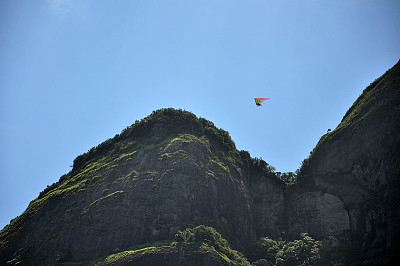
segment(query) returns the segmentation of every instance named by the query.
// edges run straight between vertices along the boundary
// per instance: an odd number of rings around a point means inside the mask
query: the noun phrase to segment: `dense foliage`
[[[256,260],[253,264],[258,265],[318,265],[321,260],[321,254],[322,242],[314,239],[304,232],[299,239],[292,241],[274,240],[267,237],[264,237],[259,240],[253,252],[253,255]]]
[[[178,232],[175,236],[175,241],[177,242],[177,246],[190,247],[199,247],[203,246],[211,248],[215,250],[222,257],[227,261],[234,264],[241,265],[250,265],[246,258],[239,252],[235,250],[231,249],[229,244],[214,228],[202,225],[192,228],[188,228],[182,231],[178,231]]]

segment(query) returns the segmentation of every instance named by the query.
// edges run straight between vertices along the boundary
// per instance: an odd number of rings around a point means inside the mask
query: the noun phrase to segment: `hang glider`
[[[270,98],[254,98],[255,100],[255,102],[258,107],[261,106],[262,106],[262,102],[269,99]]]

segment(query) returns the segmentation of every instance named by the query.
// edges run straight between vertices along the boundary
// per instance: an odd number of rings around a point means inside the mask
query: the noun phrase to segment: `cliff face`
[[[172,109],[162,109],[137,122],[117,135],[75,159],[72,171],[40,193],[39,197],[32,201],[25,212],[13,220],[0,233],[0,264],[55,264],[63,262],[91,261],[140,244],[173,239],[178,230],[202,224],[213,227],[238,250],[250,254],[253,243],[264,235],[273,238],[293,238],[304,232],[333,246],[349,243],[361,251],[365,259],[377,258],[386,263],[400,243],[400,168],[400,63],[366,88],[334,131],[323,136],[309,158],[304,161],[296,184],[287,187],[268,166],[264,161],[251,158],[248,152],[237,150],[228,133],[215,127],[211,122],[184,111]],[[125,259],[144,264],[157,264],[162,258],[172,262],[184,260],[194,265],[205,263],[230,265],[229,260],[211,248],[191,250],[171,246],[158,249],[158,253],[133,253],[117,262],[124,264]]]
[[[382,257],[386,254],[392,254],[399,242],[399,208],[400,148],[400,63],[399,63],[367,87],[346,114],[335,130],[323,136],[309,158],[304,161],[301,171],[303,178],[295,188],[289,194],[288,207],[293,215],[289,216],[289,223],[293,232],[312,232],[318,237],[334,243],[340,240],[350,240],[362,249],[363,254],[368,258]]]

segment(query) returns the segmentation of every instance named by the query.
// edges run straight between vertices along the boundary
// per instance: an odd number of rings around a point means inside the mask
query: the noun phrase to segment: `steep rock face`
[[[312,232],[317,239],[322,239],[327,243],[334,246],[349,241],[350,226],[348,213],[343,202],[331,194],[322,192],[307,192],[303,193],[298,193],[291,195],[288,206],[289,220],[289,232],[291,236],[296,236],[303,232]]]
[[[341,202],[348,214],[351,238],[352,242],[360,247],[366,257],[382,256],[393,253],[399,242],[399,219],[400,137],[400,62],[365,89],[362,94],[348,111],[341,122],[335,130],[323,136],[309,158],[304,161],[301,171],[303,179],[295,188],[291,190],[289,203],[292,207],[298,205],[298,199],[315,192],[328,193]],[[325,224],[326,220],[316,207],[309,217],[323,221],[317,225],[307,228],[308,232],[330,238],[329,228]],[[290,224],[295,227],[299,226],[296,221],[306,218],[303,224],[314,220],[303,217],[304,213],[300,212],[290,218]],[[304,204],[300,204],[303,210],[313,210],[314,201],[303,200]],[[347,229],[347,225],[343,225],[343,234]]]
[[[122,133],[75,159],[73,170],[40,194],[38,198],[32,202],[24,213],[15,219],[1,231],[0,264],[10,261],[53,264],[57,261],[86,261],[106,255],[116,248],[127,248],[133,245],[165,239],[172,239],[177,231],[194,225],[205,224],[214,227],[239,249],[244,250],[247,243],[257,238],[252,212],[257,221],[270,231],[280,223],[280,214],[276,215],[274,211],[284,212],[283,193],[285,189],[284,183],[260,166],[253,166],[253,159],[245,156],[237,151],[227,132],[218,129],[210,122],[204,119],[199,119],[191,113],[172,109],[164,109],[158,111],[127,129]],[[269,194],[273,189],[274,201],[270,202],[263,199],[259,203],[253,204],[251,192]],[[256,190],[247,188],[255,182],[259,184]],[[274,188],[274,183],[280,184],[280,190]],[[253,176],[257,176],[257,181],[252,181]]]
[[[268,236],[275,238],[284,237],[287,230],[287,220],[286,197],[286,188],[283,182],[272,177],[270,178],[262,178],[264,177],[255,175],[248,186],[251,197],[251,211],[255,233],[258,238],[262,236]]]

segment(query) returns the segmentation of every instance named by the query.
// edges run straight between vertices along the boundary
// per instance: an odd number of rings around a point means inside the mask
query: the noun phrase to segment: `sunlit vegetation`
[[[247,151],[237,151],[235,145],[228,132],[218,128],[210,121],[203,118],[197,118],[193,113],[179,109],[165,108],[153,112],[148,116],[128,127],[123,130],[113,138],[109,139],[76,158],[71,172],[61,177],[59,181],[53,184],[40,193],[38,199],[45,198],[51,194],[60,193],[64,188],[71,187],[82,189],[78,185],[81,178],[94,178],[104,175],[102,169],[109,171],[115,166],[126,160],[132,160],[133,157],[141,152],[155,151],[160,150],[161,154],[160,160],[168,160],[185,159],[196,165],[196,160],[189,157],[182,145],[198,143],[207,151],[210,157],[208,167],[216,166],[222,171],[232,175],[233,171],[240,176],[250,176],[255,173],[259,176],[266,176],[283,180],[285,182],[293,182],[294,178],[289,179],[284,174],[280,176],[275,174],[275,168],[260,158],[252,158]],[[125,177],[133,180],[138,177],[140,173],[136,172],[130,176]],[[153,130],[159,133],[160,137],[148,133]],[[177,150],[168,151],[171,146],[177,146]],[[207,172],[217,178],[217,173]]]
[[[180,247],[184,247],[195,248],[203,247],[210,248],[215,251],[223,258],[228,262],[237,265],[250,265],[244,255],[237,251],[232,249],[229,244],[214,228],[202,225],[192,228],[188,228],[182,231],[179,231],[175,236],[176,245]]]
[[[362,259],[360,255],[360,251],[357,247],[350,244],[341,244],[337,246],[330,246],[313,238],[306,233],[301,233],[299,239],[292,240],[272,239],[268,237],[262,237],[253,248],[248,255],[252,262],[252,265],[270,265],[286,265],[290,266],[301,265],[330,265],[334,266],[347,265],[361,265]]]
[[[142,139],[149,136],[149,131],[162,125],[163,131],[166,134],[172,135],[180,133],[184,135],[179,137],[181,141],[192,141],[194,136],[200,137],[204,135],[218,146],[228,151],[235,149],[235,145],[227,131],[217,128],[212,122],[202,118],[197,118],[193,113],[179,109],[169,108],[155,110],[148,116],[139,121],[138,120],[132,125],[124,129],[121,133],[93,148],[86,153],[79,156],[74,160],[73,168],[72,171],[77,171],[88,162],[93,159],[106,154],[116,152],[117,152],[125,147],[118,143],[124,143],[128,139]],[[147,140],[142,142],[151,142],[144,144],[149,145],[155,144],[158,139],[147,138]],[[164,138],[169,136],[161,136]]]
[[[290,185],[296,183],[297,179],[297,175],[298,171],[297,169],[296,172],[283,172],[285,173],[277,172],[275,173],[278,177],[280,179],[286,183],[286,184]]]
[[[142,244],[131,248],[127,250],[115,250],[115,253],[111,254],[106,257],[101,259],[99,262],[112,265],[119,262],[125,258],[133,255],[140,256],[144,256],[158,253],[165,250],[178,249],[185,250],[183,253],[199,250],[203,250],[215,252],[221,258],[231,265],[251,265],[243,254],[231,248],[229,244],[214,228],[201,225],[198,226],[193,228],[188,228],[182,231],[179,231],[175,236],[174,240],[168,240],[151,243]]]
[[[105,259],[105,262],[111,264],[115,263],[127,256],[130,255],[137,253],[145,254],[147,253],[154,252],[154,253],[158,251],[159,250],[157,247],[149,246],[151,247],[146,247],[141,249],[125,251],[119,253],[113,254],[109,256]]]
[[[292,240],[272,239],[268,237],[262,237],[252,248],[248,253],[248,258],[241,253],[231,248],[230,245],[214,228],[202,225],[186,229],[178,232],[173,240],[166,240],[138,245],[127,250],[115,250],[115,252],[100,260],[108,264],[112,264],[117,263],[121,260],[130,255],[143,256],[155,254],[168,249],[183,249],[187,252],[201,249],[214,251],[224,260],[232,265],[248,265],[267,266],[277,265],[281,266],[286,265],[290,266],[305,265],[349,265],[351,262],[358,261],[359,255],[355,249],[348,245],[340,245],[336,247],[325,246],[322,242],[314,239],[306,233],[302,233],[298,239]],[[247,259],[251,259],[251,263]]]
[[[253,265],[320,265],[322,242],[314,239],[304,232],[299,239],[292,241],[274,240],[267,237],[261,238],[254,249],[252,255],[255,261]]]

